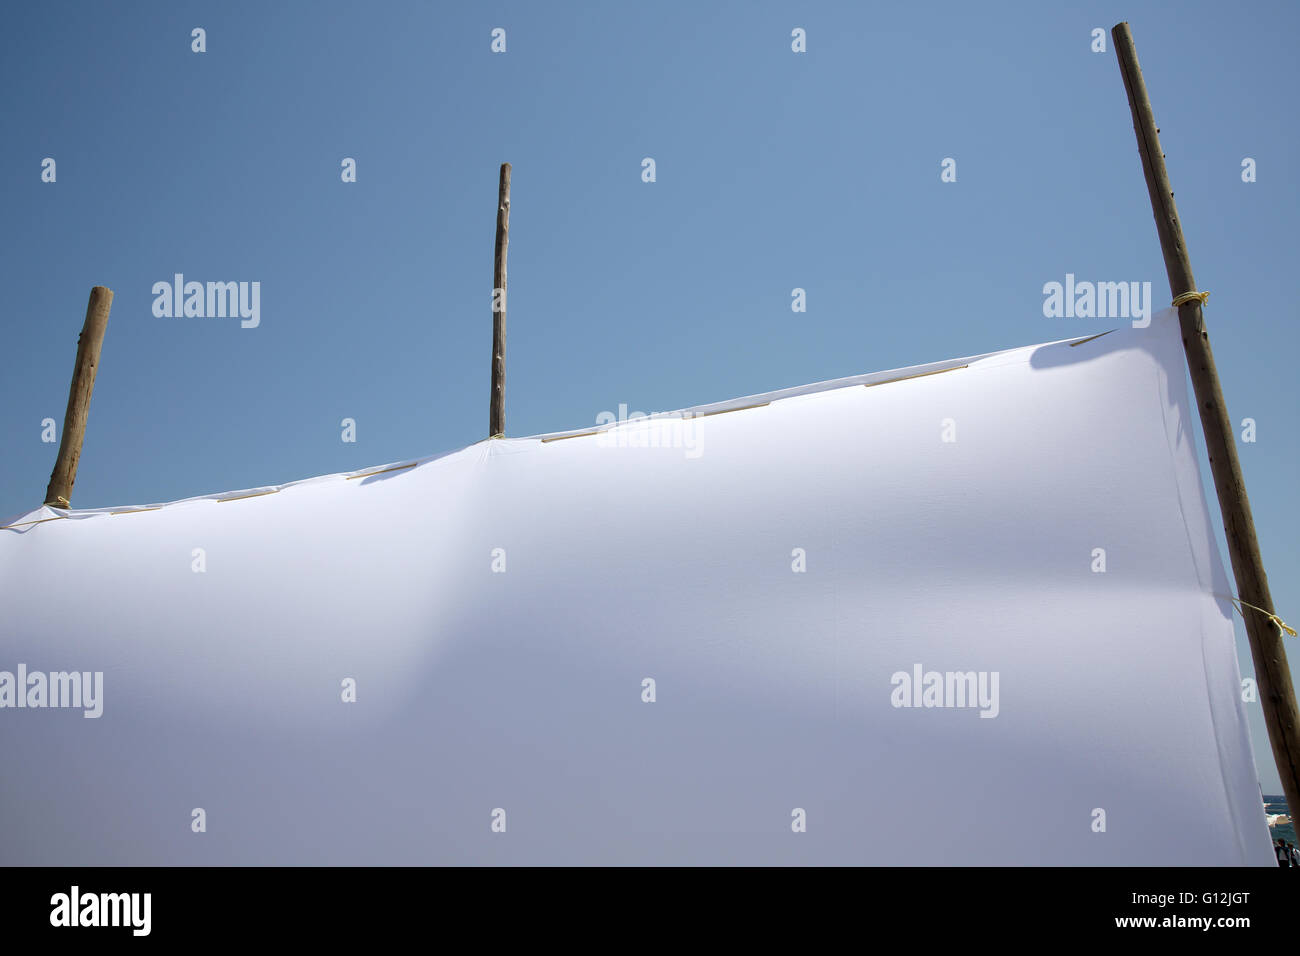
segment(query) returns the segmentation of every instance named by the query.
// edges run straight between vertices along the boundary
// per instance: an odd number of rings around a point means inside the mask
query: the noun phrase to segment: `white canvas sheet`
[[[793,389],[692,410],[729,412],[656,427],[660,447],[637,447],[652,426],[630,422],[593,433],[490,441],[369,477],[341,475],[166,504],[156,510],[33,511],[0,533],[0,666],[18,697],[17,671],[103,673],[95,707],[0,707],[0,864],[1272,864],[1242,704],[1225,579],[1199,482],[1176,318],[1166,311],[1150,327]],[[974,674],[974,699],[958,700],[963,678],[925,698],[926,673]]]

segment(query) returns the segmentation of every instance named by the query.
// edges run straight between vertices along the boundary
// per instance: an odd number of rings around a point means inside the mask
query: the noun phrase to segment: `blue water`
[[[1275,826],[1270,828],[1270,836],[1273,842],[1280,838],[1298,846],[1297,838],[1293,819],[1292,823]],[[1266,811],[1271,814],[1282,813],[1290,815],[1290,811],[1283,795],[1269,795],[1265,794],[1263,798],[1265,803]]]

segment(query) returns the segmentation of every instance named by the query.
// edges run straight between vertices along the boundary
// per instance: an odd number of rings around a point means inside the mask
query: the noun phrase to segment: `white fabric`
[[[1121,329],[1079,345],[1056,343],[811,386],[692,410],[730,412],[662,426],[657,436],[693,447],[634,447],[653,423],[616,424],[600,433],[489,441],[373,477],[324,476],[237,501],[245,492],[191,499],[136,513],[36,510],[0,533],[0,672],[102,672],[102,717],[86,720],[79,709],[0,708],[0,864],[358,863],[881,864],[1273,864],[1238,682],[1226,581],[1199,481],[1176,317],[1165,311],[1146,330]],[[901,707],[894,675],[933,671],[998,674],[996,707]],[[207,832],[192,832],[193,810],[203,808]],[[356,702],[343,702],[346,678],[355,680]]]

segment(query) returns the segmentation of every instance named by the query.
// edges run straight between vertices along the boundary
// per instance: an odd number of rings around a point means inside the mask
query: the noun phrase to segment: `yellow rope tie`
[[[1264,609],[1240,600],[1240,599],[1230,597],[1229,599],[1238,606],[1238,610],[1241,610],[1241,606],[1249,607],[1267,616],[1273,624],[1277,626],[1280,631],[1293,637],[1297,637],[1297,631],[1284,622],[1279,616]],[[1242,613],[1244,618],[1244,610]]]
[[[1184,304],[1198,299],[1203,307],[1207,304],[1210,293],[1207,291],[1202,292],[1198,291],[1189,291],[1181,294],[1175,297],[1172,302],[1172,306],[1176,308]]]

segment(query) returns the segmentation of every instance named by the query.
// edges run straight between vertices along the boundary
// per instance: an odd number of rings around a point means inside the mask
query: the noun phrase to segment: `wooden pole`
[[[504,435],[504,400],[505,378],[507,258],[510,202],[511,164],[503,163],[500,168],[498,207],[497,211],[494,268],[493,317],[493,342],[491,380],[489,437],[499,437]]]
[[[1234,439],[1199,299],[1193,299],[1178,306],[1184,349],[1197,401],[1239,598],[1243,603],[1274,611]],[[1197,290],[1148,96],[1127,21],[1113,27],[1112,36],[1129,102],[1143,167],[1173,298]],[[1246,606],[1242,609],[1271,748],[1292,815],[1300,811],[1300,719],[1280,628],[1265,614]]]
[[[81,454],[89,408],[114,293],[109,288],[94,286],[90,293],[84,324],[79,339],[75,365],[57,459],[46,491],[45,504],[53,507],[68,508]]]

